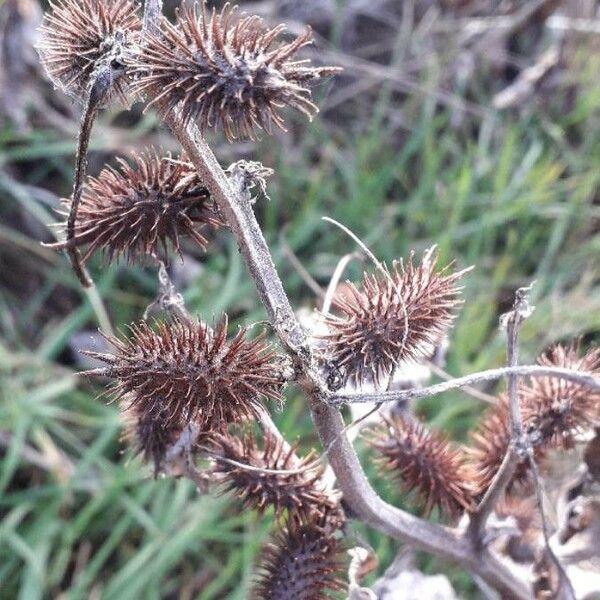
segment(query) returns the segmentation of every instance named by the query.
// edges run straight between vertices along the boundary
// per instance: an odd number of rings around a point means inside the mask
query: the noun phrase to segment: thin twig
[[[328,315],[330,311],[332,303],[340,281],[346,268],[351,261],[360,257],[355,253],[351,253],[343,256],[339,261],[330,280],[321,309],[321,314]]]
[[[512,375],[519,377],[554,377],[580,384],[594,390],[600,390],[600,379],[588,373],[564,368],[535,365],[504,367],[487,370],[436,384],[422,388],[413,388],[406,390],[398,390],[386,392],[372,392],[362,393],[358,392],[330,395],[326,401],[333,406],[354,403],[407,401],[434,396],[451,390],[499,379]]]
[[[518,338],[520,325],[524,319],[530,315],[533,309],[528,302],[528,296],[531,286],[516,290],[513,310],[501,317],[500,324],[506,328],[507,334],[507,369],[512,369],[508,376],[508,394],[511,438],[503,461],[482,500],[471,516],[467,531],[467,535],[478,548],[485,544],[484,530],[488,519],[512,478],[519,462],[526,456],[528,442],[524,439],[518,393],[518,376],[513,370],[518,367]]]
[[[463,386],[462,389],[465,393],[477,399],[490,404],[496,404],[497,400],[495,396],[483,392],[472,386]],[[434,374],[443,379],[450,381],[454,379],[449,373],[431,360],[427,360],[425,364]]]
[[[81,199],[87,166],[87,153],[92,129],[101,102],[106,93],[107,87],[102,94],[100,88],[105,81],[98,76],[90,87],[83,112],[78,136],[77,149],[75,160],[75,175],[70,209],[67,221],[66,242],[66,249],[74,271],[84,288],[90,287],[93,283],[87,271],[81,262],[81,256],[75,242],[75,229],[78,210]]]

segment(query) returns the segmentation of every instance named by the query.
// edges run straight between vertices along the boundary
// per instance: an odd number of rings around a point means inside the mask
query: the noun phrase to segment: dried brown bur
[[[226,4],[220,13],[213,10],[208,17],[204,2],[179,7],[175,25],[162,18],[160,36],[149,36],[138,55],[131,60],[130,66],[135,77],[134,90],[149,98],[151,106],[163,101],[168,112],[179,106],[184,123],[196,122],[202,131],[212,128],[221,128],[229,141],[242,137],[255,139],[257,132],[263,130],[271,133],[274,126],[284,130],[284,122],[280,114],[281,107],[293,107],[311,119],[319,110],[312,100],[308,84],[339,70],[329,67],[310,67],[307,60],[294,60],[295,53],[312,42],[310,29],[289,43],[278,41],[286,26],[280,25],[270,29],[265,27],[260,17],[242,15],[236,19],[235,9]]]
[[[476,428],[471,434],[470,445],[467,449],[467,456],[473,470],[473,484],[475,497],[481,498],[490,486],[508,451],[511,440],[510,423],[510,414],[507,397],[503,394],[497,398],[496,404],[489,408],[484,414]],[[527,459],[523,459],[518,464],[507,489],[511,491],[514,485],[524,487],[530,482],[530,467]],[[536,462],[540,465],[545,457],[545,450],[538,445],[534,450]]]
[[[216,451],[216,465],[213,471],[217,478],[221,480],[225,491],[237,494],[242,501],[245,508],[256,509],[261,512],[273,505],[277,518],[287,512],[288,518],[302,521],[310,518],[313,514],[322,515],[339,512],[337,500],[325,490],[322,480],[322,469],[315,461],[314,451],[302,458],[297,455],[297,445],[286,448],[282,440],[275,437],[271,434],[266,434],[261,448],[251,434],[247,433],[240,438],[229,435],[216,436],[214,440]]]
[[[428,430],[416,418],[406,415],[393,415],[384,423],[366,434],[367,443],[379,453],[378,463],[385,475],[398,478],[407,491],[415,492],[424,503],[424,513],[429,514],[435,505],[445,514],[451,517],[457,517],[466,510],[474,509],[471,485],[471,471],[467,468],[464,453],[458,448],[454,447],[437,432]]]
[[[150,418],[159,419],[167,425],[195,424],[201,432],[224,431],[227,426],[256,416],[261,407],[260,401],[262,397],[280,402],[283,383],[280,358],[261,336],[246,340],[246,329],[241,329],[231,340],[227,341],[228,320],[224,315],[214,330],[204,322],[173,320],[169,322],[158,322],[154,329],[145,321],[130,326],[131,336],[123,339],[107,336],[108,341],[114,348],[114,354],[88,353],[93,357],[107,363],[107,368],[93,371],[115,379],[111,395],[136,412],[138,419]]]
[[[363,382],[373,381],[380,386],[400,362],[422,358],[428,354],[434,345],[440,342],[452,324],[454,317],[453,311],[460,303],[458,296],[461,290],[457,283],[465,271],[448,273],[449,267],[436,271],[437,257],[432,249],[424,255],[421,265],[414,266],[412,253],[406,265],[402,262],[394,262],[391,270],[385,274],[365,274],[360,288],[350,283],[345,289],[344,295],[334,298],[335,314],[323,316],[328,331],[321,335],[324,345],[322,356],[342,371],[345,380],[350,380],[359,387]]]
[[[76,218],[72,244],[79,248],[87,247],[82,257],[84,263],[97,251],[103,252],[109,263],[123,256],[131,263],[146,255],[168,257],[171,248],[181,255],[181,238],[189,238],[204,250],[209,240],[200,232],[206,226],[218,227],[222,224],[209,193],[193,167],[183,156],[177,161],[152,149],[140,154],[132,153],[133,165],[120,158],[118,169],[106,166],[97,177],[90,177],[85,184]],[[62,250],[70,243],[66,241],[51,245]],[[70,209],[70,200],[64,203]]]
[[[125,432],[123,438],[133,449],[136,454],[140,454],[143,460],[153,464],[155,477],[160,472],[169,449],[177,442],[184,428],[184,424],[167,418],[164,412],[159,414],[140,414],[136,405],[122,411],[122,415],[125,425]]]
[[[549,377],[538,377],[520,386],[520,399],[522,407],[524,425],[531,433],[539,438],[538,442],[552,447],[565,448],[572,447],[576,435],[600,424],[600,392],[578,383],[564,379]],[[564,368],[587,373],[596,377],[600,376],[600,348],[593,348],[582,356],[577,345],[564,346],[556,345],[539,357],[538,364],[543,366]]]
[[[533,445],[536,462],[542,466],[549,448],[564,448],[572,446],[578,433],[592,428],[600,419],[600,392],[578,383],[554,377],[534,377],[529,381],[520,383],[518,390],[523,427]],[[507,453],[511,437],[509,409],[506,395],[501,395],[496,404],[486,412],[473,434],[468,454],[475,473],[475,485],[478,495],[483,495],[491,483]],[[556,345],[538,359],[538,363],[545,366],[567,368],[596,376],[600,375],[600,349],[594,348],[582,356],[577,346],[566,346]],[[519,464],[511,483],[526,483],[529,476],[528,460],[523,460]]]
[[[119,64],[119,68],[113,70],[112,92],[105,101],[116,95],[126,103],[125,94],[127,83],[125,76],[124,54],[132,48],[143,25],[137,13],[138,5],[130,0],[57,0],[50,3],[51,10],[45,13],[41,29],[42,39],[38,47],[41,61],[54,84],[66,93],[81,103],[85,100],[97,68],[105,63]]]
[[[312,519],[304,523],[291,521],[275,535],[272,541],[264,548],[259,571],[260,575],[252,595],[255,600],[329,600],[346,589],[346,561],[345,548],[325,519]]]

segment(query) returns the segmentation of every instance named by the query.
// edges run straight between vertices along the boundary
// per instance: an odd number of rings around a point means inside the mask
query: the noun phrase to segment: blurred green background
[[[600,37],[575,28],[572,19],[598,24],[596,2],[343,1],[253,2],[247,5],[271,21],[287,21],[294,32],[306,21],[315,27],[319,60],[345,66],[344,74],[314,90],[322,114],[310,125],[289,114],[289,132],[252,144],[226,145],[218,135],[209,139],[224,166],[239,158],[254,158],[275,169],[269,188],[270,200],[261,199],[255,207],[294,307],[311,311],[320,300],[288,258],[292,252],[320,287],[326,287],[340,256],[356,250],[351,239],[321,219],[328,215],[349,227],[382,259],[389,261],[438,244],[442,262],[477,267],[465,278],[464,305],[451,336],[446,368],[454,376],[502,364],[505,343],[496,323],[510,304],[515,288],[536,281],[532,299],[537,308],[522,330],[522,361],[530,361],[552,342],[580,337],[591,342],[600,333],[600,91]],[[250,587],[257,554],[268,535],[273,519],[240,512],[236,500],[198,495],[190,482],[152,478],[151,470],[125,448],[116,407],[104,404],[101,385],[76,378],[75,372],[84,367],[79,351],[102,324],[104,310],[118,327],[139,318],[157,291],[154,268],[105,265],[99,257],[90,263],[98,295],[83,293],[63,256],[39,245],[51,239],[59,198],[69,194],[79,109],[45,82],[32,49],[40,10],[37,0],[4,0],[0,10],[0,597],[28,600],[47,598],[157,599],[161,598],[244,599]],[[191,249],[184,266],[175,264],[173,273],[190,310],[208,321],[226,310],[236,323],[251,323],[265,318],[232,236],[221,230],[204,256]],[[103,114],[93,136],[89,170],[94,174],[115,157],[150,144],[178,150],[153,113],[135,105],[130,113],[114,109]],[[416,410],[455,439],[463,441],[483,408],[482,403],[459,392],[418,403]],[[289,439],[302,438],[303,447],[319,446],[304,401],[290,388],[286,407],[274,416]],[[424,557],[423,568],[430,572],[446,571],[463,597],[479,597],[469,577],[455,568]],[[384,570],[399,546],[357,525],[356,534],[374,546]],[[370,460],[364,462],[381,495],[394,503],[405,503],[396,486],[373,473]],[[355,260],[346,272],[349,279],[357,279],[365,265]]]

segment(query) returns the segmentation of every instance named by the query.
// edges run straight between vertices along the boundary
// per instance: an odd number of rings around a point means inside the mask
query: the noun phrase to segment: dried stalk
[[[491,484],[479,505],[472,515],[466,534],[480,547],[484,542],[484,531],[487,520],[513,476],[519,462],[526,457],[527,449],[527,441],[523,435],[521,416],[518,394],[518,375],[512,371],[508,376],[508,393],[510,417],[511,440],[505,457]],[[520,324],[531,312],[528,302],[527,293],[530,288],[522,288],[516,291],[513,309],[501,318],[501,324],[505,326],[507,331],[507,368],[512,369],[518,367],[518,339]]]
[[[493,381],[513,375],[517,377],[555,377],[581,384],[595,390],[600,390],[600,379],[584,372],[558,367],[549,367],[534,365],[500,367],[499,368],[487,370],[423,388],[416,388],[386,392],[351,393],[330,395],[327,401],[334,406],[353,403],[380,402],[409,401],[434,396],[455,389],[462,388],[489,381]]]

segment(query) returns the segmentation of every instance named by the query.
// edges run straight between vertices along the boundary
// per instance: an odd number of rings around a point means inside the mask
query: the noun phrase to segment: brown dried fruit
[[[282,389],[281,362],[274,350],[259,337],[249,340],[245,338],[246,329],[241,329],[228,343],[227,338],[228,321],[225,315],[214,330],[205,323],[178,320],[158,323],[154,331],[145,321],[130,326],[132,336],[128,339],[106,337],[115,350],[115,354],[88,353],[109,365],[102,373],[116,380],[112,392],[115,398],[123,401],[136,411],[138,417],[159,417],[167,424],[196,423],[202,432],[224,431],[228,424],[251,418],[261,409],[260,398],[266,397],[280,402]]]
[[[137,92],[147,95],[151,105],[163,99],[169,111],[180,105],[185,124],[194,120],[203,131],[210,128],[221,128],[229,141],[242,137],[255,138],[257,131],[264,130],[271,134],[273,126],[283,129],[283,120],[279,113],[283,106],[295,108],[311,119],[319,110],[312,101],[308,84],[337,70],[329,67],[319,68],[307,66],[307,61],[291,60],[299,50],[312,42],[310,29],[289,43],[277,43],[286,26],[280,25],[271,29],[265,28],[261,18],[251,15],[234,19],[235,8],[231,9],[227,3],[220,13],[213,11],[210,18],[206,15],[205,6],[202,2],[191,7],[184,5],[178,11],[175,26],[163,18],[160,36],[149,36],[139,55],[131,61],[132,72],[137,76],[134,86]]]
[[[520,398],[522,409],[524,427],[533,435],[538,436],[539,440],[532,440],[536,443],[563,448],[572,447],[576,434],[600,424],[600,392],[582,384],[556,377],[533,377],[528,384],[520,385]],[[578,347],[575,343],[569,346],[555,345],[538,359],[538,363],[544,366],[565,368],[588,373],[596,377],[600,376],[600,348],[594,348],[582,356]]]
[[[460,302],[457,297],[460,291],[457,282],[465,271],[447,274],[448,267],[436,272],[437,257],[432,249],[426,253],[420,265],[415,268],[412,253],[407,264],[394,262],[392,271],[385,276],[365,274],[360,291],[354,284],[347,287],[343,297],[337,297],[334,301],[338,314],[324,316],[328,331],[320,336],[326,345],[322,352],[323,358],[332,363],[343,372],[345,380],[350,379],[357,385],[372,380],[378,385],[391,374],[400,361],[419,359],[427,355],[435,344],[439,343],[450,327],[454,319],[453,310]]]
[[[95,251],[102,251],[109,263],[123,255],[130,263],[145,255],[159,256],[161,249],[166,258],[170,246],[181,255],[180,237],[188,237],[204,250],[208,241],[199,231],[206,225],[217,227],[222,224],[217,214],[209,193],[191,164],[186,162],[185,157],[178,161],[173,160],[170,155],[163,156],[151,149],[141,154],[133,153],[133,165],[129,165],[125,160],[119,159],[119,169],[105,167],[97,178],[91,176],[85,185],[75,224],[74,246],[88,246],[81,260],[85,263]],[[69,244],[65,241],[51,245],[62,250]]]
[[[347,586],[345,582],[346,575],[345,570],[347,561],[344,555],[344,547],[333,531],[320,520],[312,520],[306,523],[290,521],[264,549],[261,562],[259,579],[253,591],[252,597],[257,600],[330,600],[333,593],[344,591]]]
[[[380,455],[379,463],[385,475],[392,475],[400,479],[405,489],[416,492],[423,500],[425,513],[429,514],[434,506],[438,506],[443,512],[453,517],[460,515],[463,511],[474,508],[471,485],[471,474],[465,463],[465,456],[461,450],[454,447],[437,432],[427,430],[421,422],[410,416],[397,414],[392,416],[386,424],[378,427],[367,435],[367,441]]]
[[[314,513],[321,515],[330,514],[339,510],[337,503],[331,495],[325,491],[321,480],[322,470],[314,461],[316,455],[312,452],[301,459],[296,453],[297,445],[285,449],[282,441],[267,433],[260,449],[256,440],[251,434],[246,434],[240,439],[229,435],[215,436],[216,453],[226,460],[216,459],[215,474],[221,477],[226,491],[236,493],[241,499],[245,508],[254,508],[261,512],[272,505],[278,518],[286,511],[290,519],[305,520]],[[250,470],[234,464],[234,462],[249,466]],[[295,473],[288,471],[301,471]]]
[[[110,66],[113,78],[113,92],[124,101],[126,86],[124,58],[139,34],[142,24],[137,14],[138,6],[130,0],[57,0],[50,3],[51,10],[46,13],[41,27],[42,39],[38,47],[41,60],[50,78],[55,85],[75,99],[83,103],[94,75],[101,66]]]

